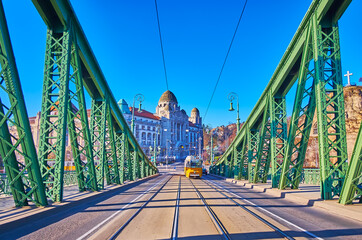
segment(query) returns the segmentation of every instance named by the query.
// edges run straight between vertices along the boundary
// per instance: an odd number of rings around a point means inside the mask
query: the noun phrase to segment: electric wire
[[[239,26],[245,10],[247,4],[247,0],[245,0],[245,2],[241,13],[237,24],[231,41],[227,52],[223,63],[217,80],[214,88],[209,102],[207,108],[205,112],[203,121],[205,122],[206,116],[208,112],[210,106],[215,93],[219,82],[224,68],[229,54],[234,40]]]
[[[158,8],[157,4],[157,0],[155,0],[155,6],[157,19],[158,27],[159,36],[161,48],[161,50],[163,62],[165,77],[167,91],[169,89],[168,85],[168,81],[166,67],[164,52],[162,39],[160,23],[159,18]]]

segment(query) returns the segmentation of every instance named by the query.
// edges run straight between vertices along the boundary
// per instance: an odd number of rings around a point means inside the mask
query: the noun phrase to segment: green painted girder
[[[132,150],[133,151],[129,151],[128,166],[128,170],[129,180],[131,181],[135,181],[137,179],[137,175],[136,162],[138,159],[138,155],[136,151]]]
[[[10,38],[2,2],[0,0],[0,64],[1,68],[0,77],[0,90],[4,96],[8,96],[7,105],[2,101],[6,99],[0,99],[0,152],[14,201],[17,207],[28,205],[28,201],[34,202],[36,205],[45,206],[48,204],[42,180],[35,147],[28,118],[22,90]],[[16,130],[16,134],[9,132],[9,124]]]
[[[248,180],[249,175],[249,171],[248,169],[249,165],[248,158],[248,146],[247,139],[244,139],[242,143],[242,148],[241,153],[242,153],[241,172],[241,179]]]
[[[107,100],[98,100],[92,99],[91,108],[90,125],[92,141],[93,153],[94,159],[98,161],[96,165],[95,164],[97,183],[98,189],[104,189],[105,167],[107,166],[106,161],[105,141],[106,139],[106,124]]]
[[[83,80],[84,86],[92,99],[108,99],[112,117],[114,120],[114,126],[117,132],[120,129],[127,137],[128,142],[130,143],[133,149],[137,149],[149,163],[153,167],[153,172],[157,172],[157,168],[149,161],[130,130],[108,85],[105,77],[87,40],[82,28],[72,7],[69,0],[31,0],[45,23],[49,29],[53,29],[58,31],[62,31],[67,28],[71,24],[76,35],[76,39],[83,71]]]
[[[269,104],[270,102],[270,108],[271,130],[271,140],[270,144],[271,152],[271,164],[272,170],[271,172],[272,188],[277,188],[279,184],[280,177],[282,170],[282,166],[285,155],[285,150],[287,142],[287,120],[286,105],[286,101],[285,97],[272,97],[270,94]]]
[[[105,143],[106,161],[106,176],[107,184],[120,184],[120,181],[118,165],[116,149],[115,136],[115,130],[113,124],[113,118],[112,120],[110,109],[108,105],[107,107],[107,114],[106,127],[105,131],[106,131]]]
[[[38,159],[43,180],[46,190],[46,195],[54,202],[60,202],[63,197],[63,179],[66,139],[67,115],[69,100],[69,86],[72,37],[72,30],[68,29],[62,32],[58,32],[48,29],[47,34],[45,58],[43,89],[42,100],[40,124]]]
[[[234,165],[234,178],[240,180],[241,180],[242,175],[243,161],[243,154],[242,147],[236,148],[235,146],[233,156],[234,157],[233,161]]]
[[[116,135],[116,151],[118,163],[119,174],[120,184],[122,184],[124,183],[125,175],[124,170],[125,164],[124,166],[125,160],[125,133],[124,135],[121,131],[117,131],[115,137]]]
[[[299,72],[297,91],[295,97],[293,112],[291,117],[288,138],[279,187],[279,189],[285,189],[287,186],[293,189],[297,189],[301,180],[302,170],[310,132],[312,126],[315,109],[315,91],[314,76],[315,72],[314,69],[309,69],[313,62],[312,28],[312,22],[310,22],[307,33],[307,40],[304,47],[301,65],[302,66]]]
[[[264,91],[237,135],[234,140],[224,154],[218,161],[223,162],[226,156],[230,155],[233,149],[234,145],[240,145],[243,139],[247,133],[246,126],[253,126],[258,122],[260,122],[266,105],[266,101],[270,93],[273,96],[278,96],[283,97],[286,95],[297,79],[300,66],[301,57],[303,50],[305,44],[308,26],[312,18],[316,13],[317,23],[319,23],[327,21],[335,23],[339,20],[351,2],[351,0],[314,0],[311,4],[308,10],[296,32],[270,80]]]
[[[258,148],[260,138],[259,135],[259,131],[256,129],[250,129],[247,134],[248,144],[249,148],[248,146],[248,176],[249,182],[252,182],[254,178],[255,171],[254,170],[257,158]]]
[[[74,162],[78,180],[79,191],[83,191],[87,190],[98,191],[94,160],[92,147],[91,136],[89,128],[86,104],[85,99],[80,60],[78,55],[77,46],[72,43],[72,51],[71,64],[72,72],[70,77],[68,113],[68,129]],[[81,125],[77,125],[77,121]]]
[[[253,176],[252,183],[256,183],[260,181],[264,183],[266,183],[269,170],[270,162],[270,153],[271,131],[270,110],[268,102],[269,104],[269,100],[268,98],[267,102],[263,117],[262,125],[260,129],[260,137],[258,145],[254,171]]]
[[[339,197],[339,202],[343,204],[351,204],[354,200],[358,200],[360,204],[362,201],[362,121],[359,130],[354,147],[351,159],[349,165],[344,184],[342,189],[340,199]]]
[[[315,71],[315,82],[317,114],[319,151],[321,179],[321,189],[322,199],[332,199],[335,195],[340,195],[348,166],[347,159],[348,158],[347,151],[344,102],[343,87],[341,68],[341,61],[339,37],[339,31],[337,23],[332,23],[321,25],[317,25],[317,20],[314,18],[313,27],[313,40]]]

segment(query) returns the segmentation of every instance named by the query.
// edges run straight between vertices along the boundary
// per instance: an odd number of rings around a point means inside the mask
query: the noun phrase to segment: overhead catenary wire
[[[209,102],[206,110],[204,116],[203,120],[205,123],[206,116],[210,107],[211,103],[217,88],[219,82],[224,68],[229,54],[234,40],[239,26],[245,10],[247,4],[247,0],[245,0],[245,2],[242,10],[237,24],[232,38],[228,49],[223,63],[214,88]]]
[[[162,56],[163,62],[164,71],[165,77],[167,91],[169,89],[168,86],[168,81],[166,67],[164,52],[162,38],[161,29],[160,24],[158,11],[157,0],[155,0],[155,6],[157,19],[158,27],[159,36],[161,49]]]

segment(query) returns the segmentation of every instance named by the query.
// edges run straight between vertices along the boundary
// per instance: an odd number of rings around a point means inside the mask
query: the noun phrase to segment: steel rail
[[[201,193],[196,187],[192,181],[188,178],[194,189],[196,193],[202,202],[203,202],[205,209],[209,215],[214,224],[218,230],[220,234],[222,234],[224,238],[230,240],[232,239],[230,235],[225,227],[222,223],[221,221],[216,214],[212,209],[205,199]]]
[[[323,238],[321,238],[303,228],[299,227],[299,226],[294,224],[283,218],[267,210],[248,200],[239,195],[234,192],[230,190],[226,187],[219,184],[217,184],[213,182],[215,180],[207,180],[209,181],[219,188],[229,193],[239,199],[255,207],[256,207],[262,211],[263,211],[268,214],[273,216],[289,225],[293,226],[294,227],[313,238],[320,240],[323,240]],[[246,210],[253,215],[261,217],[254,212],[248,209],[244,209]],[[240,207],[244,208],[246,208],[241,205],[238,204]],[[279,232],[282,233],[284,235],[283,231],[279,229],[279,230],[283,232]],[[290,239],[295,239],[291,237]],[[233,201],[235,200],[229,199]],[[264,219],[266,222],[264,223],[268,222]],[[222,194],[224,193],[219,192]]]
[[[177,197],[175,208],[175,210],[173,224],[171,238],[172,240],[176,240],[178,235],[178,229],[179,211],[180,195],[181,187],[181,176],[179,177],[179,181]]]
[[[215,187],[213,187],[218,185],[215,185],[213,186],[207,182],[208,181],[212,182],[209,180],[205,180],[201,179],[202,181],[215,190],[219,193],[226,197],[226,198],[234,203],[250,214],[255,217],[262,222],[275,231],[279,233],[284,236],[284,238],[291,240],[295,239],[294,238],[290,236],[280,229],[268,221],[264,218],[254,212],[237,202],[233,199],[222,192]],[[220,186],[219,188],[221,188]]]
[[[148,203],[152,201],[152,200],[164,187],[173,177],[174,176],[170,176],[170,178],[166,180],[158,190],[145,202],[143,204],[127,221],[127,222],[122,225],[109,239],[110,240],[115,240],[118,236],[127,226],[146,206]],[[153,189],[154,189],[153,187],[150,191]]]

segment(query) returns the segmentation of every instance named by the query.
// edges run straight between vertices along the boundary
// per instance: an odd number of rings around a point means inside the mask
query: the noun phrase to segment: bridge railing
[[[234,177],[247,179],[252,183],[266,182],[270,168],[271,170],[272,187],[281,189],[290,188],[297,189],[302,179],[303,173],[303,167],[314,116],[316,114],[318,131],[321,193],[323,199],[331,199],[336,196],[340,196],[340,202],[344,204],[352,202],[362,196],[362,188],[359,181],[362,169],[362,126],[356,141],[355,148],[352,158],[348,161],[346,138],[345,116],[338,21],[349,5],[352,0],[314,0],[310,6],[267,86],[234,140],[224,154],[211,169],[214,173],[229,177]],[[286,95],[295,82],[297,86],[291,120],[287,129],[286,100]]]

